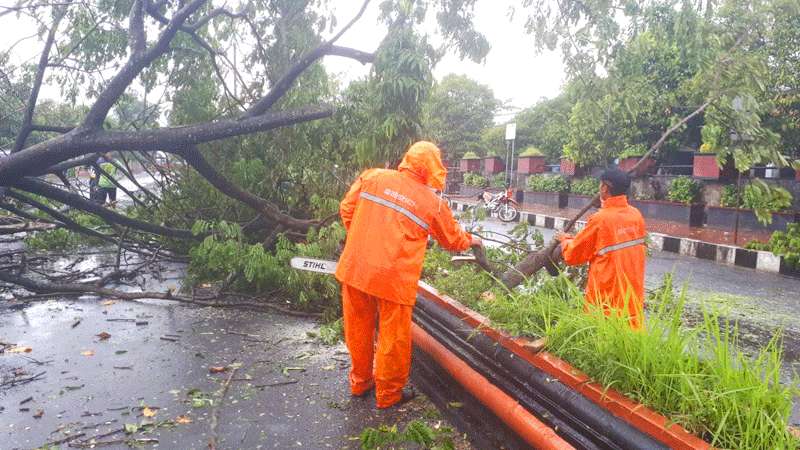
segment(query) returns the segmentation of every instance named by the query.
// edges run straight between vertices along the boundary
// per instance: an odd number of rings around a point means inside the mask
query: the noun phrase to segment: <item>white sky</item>
[[[448,54],[436,67],[434,73],[437,80],[450,73],[462,74],[490,87],[494,92],[496,97],[510,106],[512,111],[532,105],[542,98],[551,98],[557,95],[564,80],[563,64],[557,51],[538,54],[534,51],[533,38],[525,33],[523,27],[524,14],[520,14],[512,21],[509,17],[508,11],[512,4],[518,5],[518,1],[508,0],[478,0],[475,11],[475,27],[486,36],[492,47],[485,61],[480,64],[460,60],[456,55]],[[379,1],[373,0],[364,15],[337,43],[365,51],[374,51],[385,34],[385,26],[377,21]],[[29,36],[37,31],[31,20],[18,19],[11,14],[0,18],[0,24],[4,31],[0,35],[0,48],[7,48],[23,36]],[[336,57],[327,57],[324,62],[327,68],[345,82],[361,77],[369,71],[369,67],[352,60]],[[42,47],[42,42],[32,38],[14,48],[13,63],[35,62]],[[342,26],[350,20],[361,5],[361,0],[336,0],[331,2],[335,9],[338,25]],[[436,36],[435,20],[431,17],[424,29],[432,38],[434,45],[441,44],[441,39]],[[57,98],[60,90],[55,86],[43,86],[41,98]],[[497,117],[498,122],[511,118],[507,111]]]
[[[462,61],[455,55],[449,54],[436,66],[434,74],[438,80],[450,73],[462,74],[490,87],[497,98],[516,108],[522,108],[532,105],[542,98],[552,98],[558,94],[565,78],[560,52],[535,53],[533,37],[524,32],[524,15],[518,13],[512,22],[507,11],[512,5],[519,6],[519,1],[509,0],[478,0],[475,9],[474,21],[477,29],[485,35],[492,47],[484,63],[478,65],[468,60]],[[378,2],[373,1],[363,17],[340,40],[338,44],[368,51],[374,51],[385,33],[385,27],[377,22]],[[362,66],[357,62],[339,58],[330,57],[325,61],[326,67],[346,80],[356,78],[368,72],[369,68]],[[356,13],[362,2],[358,0],[337,0],[336,5],[336,16],[340,23],[345,23]],[[431,35],[435,34],[436,24],[431,19],[424,29]],[[435,45],[441,40],[433,39]]]

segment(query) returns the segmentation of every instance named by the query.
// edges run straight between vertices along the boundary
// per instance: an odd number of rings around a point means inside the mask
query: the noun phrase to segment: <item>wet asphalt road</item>
[[[32,347],[31,353],[0,355],[0,375],[19,370],[31,375],[46,372],[40,380],[0,390],[0,449],[33,448],[83,433],[75,443],[132,425],[155,423],[153,431],[128,434],[120,431],[97,440],[112,441],[125,438],[158,439],[158,448],[181,449],[200,449],[208,447],[212,407],[206,400],[219,404],[219,448],[305,448],[359,448],[358,436],[365,427],[393,424],[424,415],[437,415],[436,409],[422,397],[390,413],[374,410],[374,399],[351,399],[347,387],[348,357],[343,345],[325,346],[307,335],[318,327],[313,321],[277,314],[213,308],[195,308],[162,301],[102,303],[96,299],[47,301],[0,311],[0,341]],[[220,403],[219,392],[230,371],[212,375],[210,367],[241,365],[236,372],[225,400]],[[144,406],[155,412],[155,417],[144,417]],[[107,331],[112,337],[103,340],[96,335]],[[173,425],[161,422],[177,420],[191,422]],[[128,448],[121,443],[106,448]]]

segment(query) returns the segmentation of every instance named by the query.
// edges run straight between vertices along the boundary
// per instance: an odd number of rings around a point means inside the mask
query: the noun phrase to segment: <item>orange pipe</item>
[[[539,449],[566,450],[575,448],[560,437],[549,427],[537,419],[514,399],[498,388],[456,356],[417,325],[412,323],[412,337],[414,344],[427,353],[459,383],[523,439],[527,443],[533,447]]]

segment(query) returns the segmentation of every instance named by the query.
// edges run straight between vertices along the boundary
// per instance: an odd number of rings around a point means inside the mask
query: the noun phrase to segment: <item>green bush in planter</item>
[[[667,196],[670,201],[688,204],[694,203],[700,191],[700,184],[688,176],[681,176],[672,181],[669,187]]]
[[[462,157],[462,159],[481,159],[475,152],[471,151],[467,151]]]
[[[742,206],[742,200],[741,196],[738,191],[736,186],[727,185],[722,188],[720,202],[720,206],[724,207],[739,208]]]
[[[531,176],[527,179],[527,188],[532,191],[539,192],[567,192],[569,189],[569,183],[567,179],[560,175],[551,175],[539,174]]]
[[[586,178],[572,180],[570,187],[570,192],[574,194],[578,194],[583,195],[592,196],[596,195],[599,191],[599,181],[595,178],[588,177]]]
[[[490,185],[491,187],[500,188],[504,188],[506,183],[506,174],[504,173],[500,173],[493,175],[491,178]]]
[[[766,225],[772,223],[772,213],[789,208],[792,204],[792,196],[786,189],[779,187],[771,186],[759,180],[755,180],[747,185],[744,190],[743,197],[743,203],[746,208],[752,209],[760,223]]]
[[[648,149],[645,145],[641,144],[636,144],[638,145],[631,146],[627,148],[618,156],[620,160],[628,158],[640,158],[647,153]]]
[[[529,157],[540,156],[544,156],[544,154],[542,151],[535,147],[528,147],[518,156],[523,157]]]
[[[464,174],[464,184],[468,186],[474,186],[479,187],[486,186],[488,181],[485,177],[479,174],[475,173],[468,172]]]

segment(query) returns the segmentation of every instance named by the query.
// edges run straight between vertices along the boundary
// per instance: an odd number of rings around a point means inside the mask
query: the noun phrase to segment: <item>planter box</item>
[[[651,172],[655,168],[656,162],[653,158],[648,157],[631,175],[635,177],[640,177],[645,175]],[[639,161],[640,157],[630,157],[619,160],[618,168],[626,172],[630,171]]]
[[[488,157],[483,159],[484,167],[483,173],[487,175],[492,175],[503,172],[505,168],[502,159],[498,157]]]
[[[704,211],[704,205],[700,204],[686,204],[674,202],[650,200],[630,200],[630,204],[638,209],[646,219],[652,219],[679,223],[694,227],[700,227],[703,225]]]
[[[525,175],[543,173],[545,172],[545,156],[530,156],[528,157],[522,157],[518,158],[517,171],[518,175]]]
[[[574,162],[563,157],[560,161],[560,173],[566,176],[579,177],[583,175],[585,171],[580,167],[576,166]]]
[[[732,160],[728,160],[722,168],[718,167],[716,154],[704,153],[695,152],[693,158],[693,178],[709,180],[730,180],[735,178],[736,174],[735,166]]]
[[[488,379],[481,387],[498,388],[513,387],[511,392],[524,394],[516,398],[520,416],[530,410],[529,395],[535,393],[532,398],[549,400],[540,404],[559,405],[561,410],[570,412],[570,416],[560,419],[563,427],[557,430],[559,435],[576,436],[573,427],[574,422],[601,434],[601,442],[587,444],[589,448],[605,446],[610,441],[620,448],[673,448],[687,450],[710,448],[709,444],[663,416],[631,400],[611,387],[601,386],[565,361],[542,349],[541,342],[513,336],[494,328],[488,319],[420,281],[415,310],[413,331],[415,347],[431,354],[430,337],[418,332],[438,333],[446,329],[449,347],[456,357],[469,361],[482,361],[473,368]],[[542,420],[546,426],[553,427],[552,414],[543,414]],[[541,446],[536,442],[529,442],[519,448],[536,448]],[[483,369],[496,370],[495,375],[483,375]],[[550,440],[551,447],[566,448],[568,444],[559,445]],[[513,384],[506,384],[509,376],[514,377]],[[462,353],[461,349],[468,347],[470,351]],[[447,386],[455,384],[448,379]],[[499,448],[495,445],[484,448]]]
[[[797,217],[795,213],[772,213],[773,220],[771,224],[767,225],[762,225],[757,219],[754,212],[748,209],[739,209],[739,230],[756,231],[785,231],[788,224],[797,222]],[[736,223],[737,209],[733,208],[712,206],[706,208],[706,226],[714,228],[733,232],[736,228]]]
[[[575,194],[569,193],[567,196],[567,203],[566,207],[572,209],[581,209],[591,202],[593,198],[592,196],[583,195],[579,194]]]
[[[562,192],[542,192],[524,191],[523,196],[523,206],[546,206],[554,208],[564,208],[567,204],[567,194]]]
[[[462,172],[480,172],[481,166],[481,159],[461,159],[459,162],[459,170]]]

